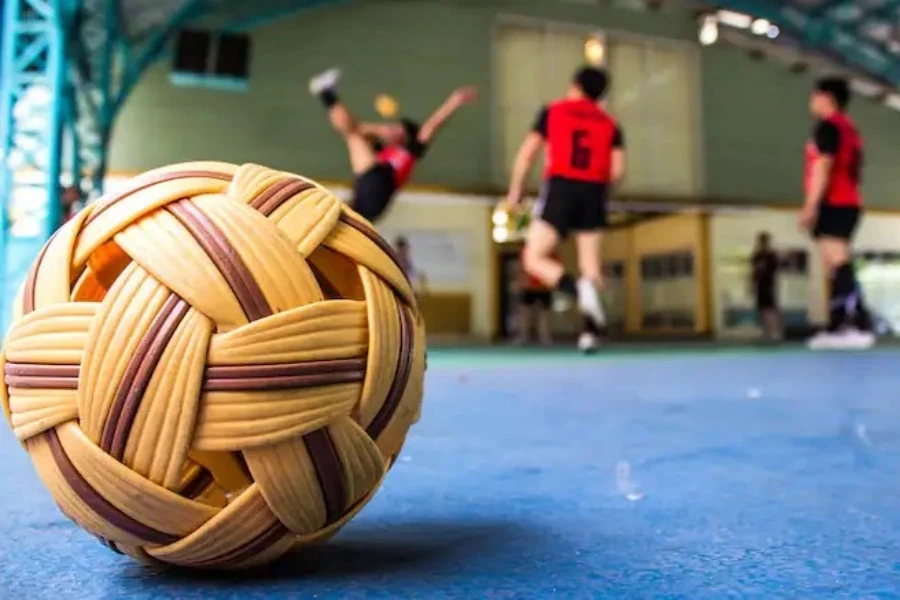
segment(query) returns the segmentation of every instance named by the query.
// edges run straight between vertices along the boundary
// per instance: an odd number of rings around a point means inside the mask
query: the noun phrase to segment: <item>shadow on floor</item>
[[[409,523],[393,527],[372,525],[365,523],[353,524],[329,543],[291,553],[269,566],[247,571],[225,572],[202,572],[179,569],[158,569],[134,564],[122,570],[121,577],[134,583],[137,579],[163,587],[177,587],[192,582],[207,585],[251,585],[292,580],[338,580],[393,577],[404,574],[456,571],[463,565],[484,560],[515,556],[523,545],[535,544],[539,533],[519,523],[490,521],[466,522],[428,521]]]

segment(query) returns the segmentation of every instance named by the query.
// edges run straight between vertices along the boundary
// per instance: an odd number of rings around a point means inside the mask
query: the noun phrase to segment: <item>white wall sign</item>
[[[430,229],[392,229],[385,228],[380,232],[392,245],[399,236],[405,237],[409,244],[413,264],[418,271],[426,276],[429,287],[440,288],[466,288],[470,285],[471,277],[470,258],[471,232],[464,230]]]

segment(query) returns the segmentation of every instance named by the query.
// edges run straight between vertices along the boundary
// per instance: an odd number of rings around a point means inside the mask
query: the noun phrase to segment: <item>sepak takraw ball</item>
[[[257,166],[205,162],[180,164],[144,173],[118,192],[91,204],[56,232],[41,251],[22,287],[0,359],[5,376],[0,395],[9,423],[62,512],[113,550],[142,560],[198,568],[243,568],[270,562],[293,548],[326,540],[369,501],[399,452],[409,427],[417,420],[422,399],[425,362],[425,328],[412,291],[393,250],[368,223],[321,186],[302,177]]]

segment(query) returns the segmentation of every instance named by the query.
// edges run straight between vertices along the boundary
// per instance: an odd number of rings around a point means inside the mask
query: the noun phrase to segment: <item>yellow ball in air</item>
[[[393,97],[385,94],[379,94],[375,100],[375,107],[378,114],[384,118],[393,118],[399,113],[399,105]]]

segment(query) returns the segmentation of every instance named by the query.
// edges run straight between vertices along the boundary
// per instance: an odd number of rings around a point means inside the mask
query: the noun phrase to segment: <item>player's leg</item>
[[[601,256],[603,235],[602,230],[582,230],[575,234],[576,247],[580,277],[577,283],[579,309],[583,316],[582,329],[578,342],[578,348],[584,352],[593,352],[599,344],[603,329],[606,324],[606,317],[600,293],[602,283]]]
[[[579,340],[579,347],[584,351],[591,351],[596,348],[602,331],[606,324],[606,317],[600,294],[602,286],[602,254],[603,232],[607,225],[607,186],[596,184],[580,184],[580,188],[575,196],[577,210],[576,217],[577,223],[575,237],[580,277],[578,281],[578,293],[579,307],[585,318],[582,333]]]
[[[767,317],[772,339],[777,341],[782,340],[784,335],[780,311],[776,304],[767,313]]]
[[[356,212],[371,222],[376,222],[387,210],[396,191],[393,171],[389,165],[376,163],[366,171],[356,177],[353,189],[353,194],[350,205]]]
[[[767,283],[758,286],[756,290],[756,307],[759,323],[763,331],[764,338],[768,340],[780,339],[780,330],[774,290]]]
[[[553,258],[553,254],[558,247],[562,237],[554,226],[541,218],[531,221],[526,236],[525,248],[523,254],[523,265],[527,273],[551,288],[556,288],[565,275],[564,266]]]
[[[859,210],[852,208],[822,207],[815,231],[819,254],[830,283],[829,314],[829,326],[826,332],[814,337],[809,343],[812,348],[829,348],[854,349],[871,347],[875,342],[870,315],[865,303],[861,287],[856,277],[850,244],[859,219]]]
[[[529,336],[531,326],[532,300],[530,292],[527,290],[520,292],[517,310],[517,330],[513,342],[516,345],[523,345],[527,343]]]
[[[541,292],[535,307],[536,315],[536,326],[539,343],[545,346],[552,345],[552,337],[550,319],[552,298],[550,292]]]
[[[558,312],[564,312],[571,307],[573,300],[577,298],[578,290],[576,278],[565,271],[563,264],[555,258],[555,253],[561,242],[566,236],[573,222],[573,201],[570,182],[559,178],[553,178],[544,184],[541,194],[534,208],[533,216],[526,238],[526,246],[523,255],[523,264],[526,271],[545,285],[548,289],[553,290],[553,309]]]
[[[862,289],[856,276],[849,240],[842,238],[821,237],[819,241],[820,252],[828,265],[831,276],[831,295],[833,307],[833,320],[836,325],[863,331],[869,331],[872,326],[870,314],[866,306]]]
[[[343,138],[346,142],[352,171],[354,175],[359,176],[373,167],[376,162],[375,152],[369,142],[360,130],[358,121],[345,105],[340,100],[337,93],[337,86],[340,79],[340,71],[336,69],[331,69],[313,77],[310,81],[309,88],[311,93],[318,96],[327,109],[330,122],[333,127]]]
[[[772,341],[780,339],[780,325],[778,311],[773,307],[770,306],[765,308],[761,311],[761,317],[764,335],[765,339]]]
[[[602,273],[602,253],[603,229],[592,229],[576,231],[575,237],[578,265],[580,277],[578,282],[579,290],[579,302],[584,313],[594,318],[600,326],[605,325],[606,319],[599,293],[603,286]],[[581,288],[586,288],[583,294]]]

